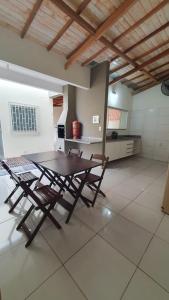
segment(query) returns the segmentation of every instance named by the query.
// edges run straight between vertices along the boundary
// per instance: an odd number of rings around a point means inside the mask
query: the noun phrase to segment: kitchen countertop
[[[66,141],[78,143],[85,144],[93,144],[102,143],[102,138],[90,137],[84,137],[80,139],[66,139]]]
[[[141,139],[141,136],[139,135],[118,135],[117,139],[112,139],[112,138],[111,136],[107,137],[106,138],[106,142],[115,142],[129,140]]]

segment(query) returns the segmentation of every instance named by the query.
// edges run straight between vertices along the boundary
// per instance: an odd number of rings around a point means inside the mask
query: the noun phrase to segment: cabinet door
[[[121,158],[124,157],[129,156],[133,154],[133,149],[134,141],[132,140],[129,140],[125,141],[121,141],[120,144],[120,154],[119,154]]]
[[[106,156],[109,156],[109,161],[111,161],[119,158],[119,151],[120,143],[118,142],[112,142],[114,141],[106,143],[106,147],[105,152]]]

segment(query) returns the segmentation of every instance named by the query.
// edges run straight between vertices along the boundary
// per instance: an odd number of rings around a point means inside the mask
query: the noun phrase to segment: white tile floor
[[[62,222],[63,229],[59,232],[48,220],[29,249],[24,249],[25,237],[22,233],[15,230],[20,215],[27,206],[25,200],[16,210],[16,214],[8,215],[8,206],[3,204],[4,199],[10,192],[12,184],[8,176],[0,177],[0,287],[2,291],[2,300],[22,300],[26,299],[33,300],[52,300],[56,299],[63,300],[81,300],[85,299],[92,300],[165,300],[169,299],[169,216],[163,214],[160,210],[164,188],[167,164],[156,161],[139,158],[131,158],[111,164],[106,172],[102,188],[106,192],[107,198],[98,197],[95,208],[87,208],[82,205],[78,206],[69,224],[65,224],[65,212],[57,208],[54,215]],[[36,222],[38,215],[30,221]],[[89,197],[93,195],[86,190]]]

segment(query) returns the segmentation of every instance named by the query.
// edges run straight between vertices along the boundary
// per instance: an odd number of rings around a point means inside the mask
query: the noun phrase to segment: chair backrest
[[[2,167],[6,170],[15,183],[20,184],[20,177],[13,172],[5,162],[6,161],[1,161],[1,163]]]
[[[103,169],[102,167],[102,172],[101,177],[103,177],[109,160],[109,157],[104,156],[106,155],[100,154],[92,154],[90,158],[90,160],[101,161],[102,161],[102,165]]]
[[[23,181],[20,181],[20,187],[22,188],[26,195],[30,197],[30,198],[28,198],[32,204],[33,203],[36,206],[40,207],[42,204],[40,200],[36,194],[36,188],[35,191],[31,191],[33,190]],[[29,199],[31,198],[31,200]]]
[[[69,148],[68,155],[72,156],[81,157],[83,152],[81,151],[79,150],[81,149],[72,149],[74,148],[70,149]]]

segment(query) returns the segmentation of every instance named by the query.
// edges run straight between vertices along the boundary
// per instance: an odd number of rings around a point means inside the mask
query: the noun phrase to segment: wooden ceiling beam
[[[161,9],[166,5],[169,4],[169,1],[167,0],[163,0],[162,2],[157,5],[150,11],[144,16],[135,23],[125,31],[122,33],[116,38],[111,42],[115,43],[120,40],[125,36],[135,29],[147,20]]]
[[[119,56],[125,60],[129,63],[134,67],[136,67],[139,65],[135,63],[134,63],[132,59],[131,59],[119,49],[103,36],[100,36],[101,33],[100,28],[102,28],[102,25],[104,25],[104,30],[105,28],[105,22],[110,18],[112,18],[112,14],[103,24],[99,26],[99,32],[94,28],[85,20],[80,16],[76,14],[76,12],[67,5],[64,1],[60,0],[51,0],[56,6],[71,18],[87,31],[91,34],[87,39],[87,44],[91,42],[91,37],[95,36],[95,38],[96,31],[98,35],[97,38],[108,48],[109,48]],[[76,48],[68,57],[68,62],[66,63],[65,68],[67,68],[70,63],[71,63],[69,59],[76,53]],[[125,2],[126,11],[127,9],[127,3],[129,4],[128,0]],[[151,74],[148,75],[155,80],[156,80],[154,76]],[[118,17],[116,16],[117,19],[119,16],[119,14],[122,14],[122,8],[119,12]],[[81,46],[85,48],[84,43]],[[147,75],[148,73],[148,71],[144,71],[146,72]],[[124,11],[124,6],[123,8],[123,13]],[[115,13],[116,12],[117,15],[117,11],[114,12]],[[120,6],[121,8],[123,7],[121,6]]]
[[[92,26],[85,20],[80,16],[76,14],[76,12],[63,1],[61,0],[51,0],[57,7],[71,18],[80,26],[84,28],[88,33],[93,34],[96,32],[96,29]],[[103,36],[98,39],[108,48],[109,48],[115,53],[119,56],[123,57],[122,58],[135,66],[135,65],[129,57],[122,52],[108,40],[104,37]],[[76,49],[71,53],[71,54],[67,56],[68,59],[71,55],[75,53]]]
[[[164,51],[150,59],[138,66],[133,70],[130,71],[120,76],[119,76],[113,80],[109,82],[111,83],[108,84],[114,84],[116,82],[120,81],[124,78],[129,76],[136,72],[141,70],[150,64],[156,61],[157,60],[162,58],[168,55],[169,55],[169,49],[168,49]]]
[[[113,44],[120,40],[121,39],[135,29],[139,26],[156,13],[166,5],[169,4],[169,1],[167,0],[163,0],[162,2],[157,5],[150,11],[144,16],[139,20],[131,26],[117,37],[114,39],[112,41]],[[101,50],[97,52],[92,56],[87,59],[87,60],[83,62],[83,66],[88,64],[89,63],[103,52],[107,49],[107,47],[103,47],[102,50]]]
[[[108,48],[105,46],[99,50],[91,56],[84,61],[81,65],[83,66],[87,65],[91,62],[98,56]]]
[[[138,56],[137,55],[134,59],[134,62],[136,62],[141,59],[147,56],[157,50],[158,50],[162,47],[168,44],[169,42],[169,38],[168,40],[161,43],[159,45],[152,48],[148,50],[142,54]],[[113,73],[120,70],[121,69],[126,68],[124,67],[131,65],[129,64],[124,64],[116,68],[110,70],[110,73]]]
[[[168,21],[157,29],[152,32],[142,39],[140,40],[136,43],[131,46],[125,50],[124,49],[124,54],[126,54],[132,50],[137,47],[141,44],[145,42],[153,37],[157,34],[159,33],[168,27],[169,27],[169,21]],[[112,61],[116,60],[118,57],[117,55]]]
[[[169,61],[166,62],[159,66],[155,67],[151,69],[150,68],[150,72],[153,72],[169,64]]]
[[[151,80],[151,78],[148,78],[144,79],[140,81],[134,82],[133,80],[132,82],[138,85],[146,81]]]
[[[44,0],[37,0],[34,5],[32,10],[22,30],[20,35],[22,39],[23,38],[24,38],[28,30],[31,25],[33,20],[35,17],[43,1]]]
[[[145,85],[141,88],[136,89],[133,94],[134,94],[134,95],[144,91],[150,88],[159,84],[164,80],[168,79],[169,77],[169,72],[167,75],[159,78],[159,82],[158,83],[154,83],[152,82],[151,84],[147,84]]]
[[[156,73],[156,74],[157,80],[159,76],[162,76],[168,73],[169,71],[169,69],[165,70],[161,71],[163,72]],[[144,79],[140,81],[136,82],[136,84],[139,84],[145,81],[150,80],[150,78],[145,78],[147,79]],[[169,65],[169,62],[168,63]],[[135,82],[134,81],[134,83],[135,83]]]
[[[85,51],[96,41],[101,38],[101,37],[119,18],[123,16],[134,3],[136,3],[137,0],[125,0],[117,9],[113,11],[110,15],[95,31],[95,32],[90,35],[89,36],[74,52],[71,56],[70,55],[66,64],[65,63],[65,68],[67,68],[76,61],[81,54]]]
[[[71,19],[70,20],[69,19],[56,35],[52,41],[51,41],[47,47],[47,50],[50,51],[57,42],[68,29],[72,24],[75,21]],[[77,15],[80,15],[84,10],[87,6],[91,0],[84,0],[80,5],[76,11]]]
[[[148,89],[159,84],[159,82],[157,83],[151,83],[147,84],[141,88],[139,88],[135,90],[134,89],[133,95],[135,95]]]

